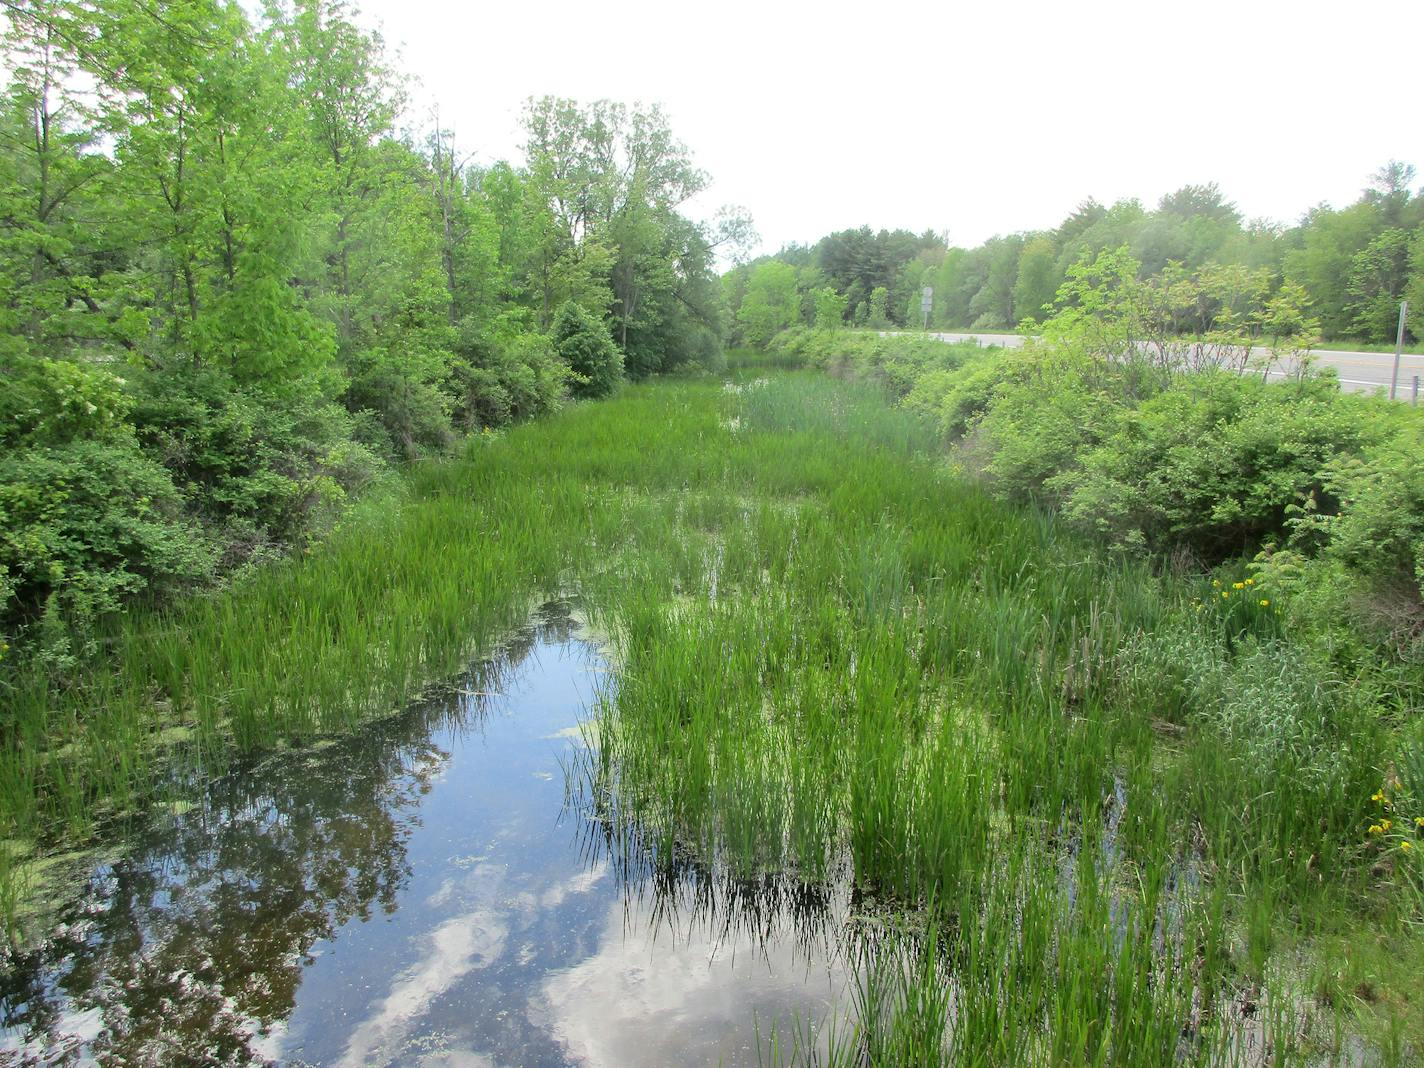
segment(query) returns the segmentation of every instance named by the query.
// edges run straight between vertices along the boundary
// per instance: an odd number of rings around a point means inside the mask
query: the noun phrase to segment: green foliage
[[[814,324],[818,330],[837,330],[844,326],[844,319],[848,304],[848,298],[839,294],[832,287],[823,287],[816,290],[814,296]]]
[[[364,345],[349,345],[343,359],[348,380],[343,400],[352,411],[373,411],[384,426],[395,455],[407,459],[448,445],[452,438],[451,418],[456,399],[449,383],[455,371],[457,330],[448,319],[448,293],[432,273],[406,290],[404,298],[388,309],[388,317],[367,333]]]
[[[1300,288],[1290,283],[1273,290],[1263,271],[1209,264],[1194,272],[1173,265],[1145,279],[1126,248],[1071,265],[1041,339],[1016,350],[943,348],[939,358],[916,354],[906,339],[785,333],[776,345],[837,374],[875,378],[955,442],[960,464],[986,476],[995,492],[1011,499],[1052,502],[1070,524],[1131,552],[1185,552],[1208,562],[1252,554],[1265,545],[1290,545],[1321,562],[1338,561],[1367,585],[1389,590],[1396,637],[1424,615],[1419,593],[1424,507],[1419,416],[1378,398],[1343,394],[1331,378],[1311,373],[1308,355],[1316,326]],[[1284,380],[1261,373],[1272,366],[1291,372]]]
[[[1032,367],[997,350],[972,350],[960,368],[927,373],[915,381],[904,402],[933,419],[948,440],[957,441],[964,438],[979,421],[1001,385],[1031,372]]]
[[[1158,291],[1167,329],[1180,332],[1201,331],[1201,318],[1214,312],[1175,297],[1180,278],[1199,280],[1203,289],[1232,288],[1238,301],[1248,288],[1258,308],[1279,297],[1308,312],[1328,340],[1392,341],[1400,298],[1411,295],[1415,309],[1424,307],[1424,198],[1412,192],[1413,168],[1393,162],[1374,175],[1358,202],[1338,210],[1321,204],[1292,228],[1262,220],[1246,220],[1214,184],[1185,186],[1161,198],[1151,211],[1134,199],[1105,206],[1091,199],[1080,204],[1055,230],[999,235],[974,248],[949,247],[942,236],[861,229],[831,233],[812,246],[789,246],[773,258],[798,270],[806,299],[802,319],[814,322],[814,292],[827,284],[846,299],[853,325],[877,328],[919,325],[919,288],[934,287],[933,325],[945,329],[1007,330],[1043,321],[1058,289],[1075,265],[1118,250],[1132,262],[1136,280]],[[729,273],[734,309],[739,306],[749,273],[743,268]],[[883,307],[874,294],[883,288],[887,295]]]
[[[1053,301],[1060,281],[1056,266],[1057,254],[1052,241],[1048,237],[1040,235],[1027,243],[1019,256],[1018,271],[1013,294],[1013,304],[1019,325],[1034,321],[1043,316]]]
[[[552,338],[553,349],[568,367],[572,393],[577,397],[588,398],[605,396],[613,391],[623,376],[623,356],[612,340],[605,325],[573,301],[567,301],[559,308],[554,320]]]
[[[743,337],[748,344],[764,349],[777,334],[799,320],[796,270],[789,265],[771,260],[757,264],[751,272],[737,315]]]
[[[12,358],[6,362],[6,390],[0,396],[0,441],[7,443],[56,444],[87,436],[101,437],[123,429],[133,402],[125,391],[126,381],[105,369],[46,358]]]
[[[1378,429],[1366,448],[1336,456],[1323,472],[1324,489],[1339,502],[1338,512],[1312,509],[1298,517],[1302,534],[1323,537],[1330,555],[1386,586],[1402,585],[1416,596],[1424,584],[1424,424],[1412,414]]]
[[[969,356],[978,352],[974,345],[949,345],[919,336],[881,335],[875,333],[810,330],[799,327],[782,332],[774,339],[768,351],[769,355],[783,357],[786,364],[818,367],[840,376],[864,375],[878,381],[894,398],[904,397],[925,374],[957,367]]]
[[[1066,457],[1047,485],[1068,519],[1117,543],[1159,549],[1186,547],[1209,560],[1253,551],[1266,540],[1284,535],[1288,518],[1307,499],[1319,500],[1326,488],[1323,473],[1338,456],[1356,454],[1368,435],[1366,414],[1325,380],[1312,380],[1297,388],[1205,371],[1200,382],[1163,391],[1132,408],[1104,413],[1097,423],[1100,439]]]
[[[1014,295],[1018,273],[1018,260],[1025,241],[1021,236],[991,238],[984,247],[983,283],[969,300],[967,312],[970,325],[976,329],[1000,329],[1012,326],[1019,318],[1014,307]]]
[[[734,253],[752,238],[745,215],[729,210],[705,227],[680,215],[680,206],[707,184],[659,110],[550,100],[530,103],[528,166],[469,167],[447,130],[397,131],[407,91],[379,36],[364,30],[346,0],[307,0],[250,8],[205,0],[153,5],[17,3],[6,11],[7,91],[0,105],[0,335],[0,415],[8,451],[1,489],[12,530],[0,572],[0,632],[26,637],[53,601],[45,627],[85,626],[142,591],[149,596],[311,543],[349,510],[351,495],[381,478],[387,465],[450,449],[463,434],[554,410],[571,384],[586,396],[608,391],[623,365],[602,327],[548,336],[555,309],[570,299],[618,328],[633,375],[720,362],[725,310],[712,266],[715,248]]]
[[[454,369],[454,381],[457,397],[456,424],[470,430],[495,427],[557,410],[567,389],[570,369],[559,357],[550,338],[542,334],[520,330],[517,323],[507,322],[498,330],[473,333],[468,329],[459,346],[463,358]]]
[[[943,240],[929,232],[917,236],[905,230],[871,232],[869,226],[828,234],[812,249],[792,251],[790,255],[799,267],[811,267],[820,272],[820,279],[812,282],[810,288],[817,288],[826,282],[847,299],[850,308],[866,305],[865,317],[859,325],[873,325],[879,328],[905,324],[901,318],[926,268],[938,262],[943,253]],[[883,300],[873,297],[878,289],[885,292]]]
[[[527,292],[537,297],[540,322],[546,325],[565,300],[575,300],[598,319],[609,317],[629,375],[635,379],[689,362],[714,363],[720,359],[723,296],[713,271],[713,249],[722,244],[733,252],[750,240],[750,223],[737,211],[724,210],[711,226],[696,225],[679,212],[683,204],[705,188],[709,177],[694,166],[688,148],[676,139],[661,108],[626,107],[606,100],[583,106],[574,101],[549,97],[528,101],[524,119],[528,168],[523,213],[537,232],[525,262]]]
[[[44,614],[52,620],[45,655],[53,656],[67,645],[61,625],[72,622],[80,633],[99,615],[116,610],[129,598],[143,591],[162,593],[203,578],[211,568],[211,549],[201,532],[183,513],[182,500],[166,469],[142,450],[129,421],[131,403],[125,381],[104,370],[43,358],[16,357],[7,361],[8,387],[0,401],[0,573],[3,577],[0,618],[12,624],[34,623]]]
[[[1400,301],[1408,283],[1410,263],[1410,235],[1402,229],[1388,229],[1380,234],[1352,258],[1346,290],[1348,301],[1345,310],[1359,336],[1369,341],[1392,341],[1396,336]]]
[[[184,498],[184,513],[201,524],[214,548],[219,572],[274,558],[293,546],[309,544],[336,526],[353,496],[385,477],[390,442],[374,418],[350,415],[340,404],[301,397],[280,405],[264,394],[242,391],[216,372],[198,370],[187,374],[164,375],[162,394],[146,394],[134,414],[136,435],[151,455],[162,457]]]
[[[889,317],[889,291],[883,287],[876,287],[871,293],[868,299],[867,327],[878,330],[885,329],[891,325]]]
[[[5,573],[9,596],[0,608],[11,619],[35,620],[44,609],[84,628],[97,616],[120,609],[127,599],[143,591],[163,593],[204,578],[212,568],[211,552],[198,528],[183,516],[183,503],[166,470],[147,456],[130,434],[115,433],[102,440],[77,439],[62,444],[5,448],[0,464],[0,570]]]

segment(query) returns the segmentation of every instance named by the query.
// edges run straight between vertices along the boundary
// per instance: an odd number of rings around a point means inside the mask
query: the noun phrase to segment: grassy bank
[[[642,575],[634,597],[603,591],[624,667],[616,700],[599,720],[590,790],[668,856],[688,849],[753,880],[775,871],[853,877],[858,897],[862,1025],[831,1060],[926,1064],[941,1055],[955,1063],[1302,1063],[1343,1050],[1337,1029],[1375,1032],[1386,1057],[1403,1055],[1401,1028],[1415,1028],[1411,970],[1419,965],[1417,867],[1412,835],[1423,779],[1394,782],[1400,748],[1381,680],[1344,676],[1291,637],[1287,615],[1240,575],[1163,574],[1106,557],[1038,513],[1001,505],[925,457],[932,429],[834,381],[781,377],[741,393],[725,489],[689,499],[683,526],[702,538],[699,571]]]
[[[6,726],[0,768],[0,885],[9,916],[44,884],[36,879],[63,853],[90,840],[95,829],[143,814],[155,801],[180,800],[190,784],[216,772],[236,753],[294,743],[398,708],[429,683],[449,676],[523,618],[533,600],[566,591],[609,553],[650,536],[642,511],[656,495],[716,471],[719,457],[705,446],[720,432],[718,404],[694,409],[682,394],[699,389],[716,398],[719,385],[627,390],[613,406],[577,406],[553,420],[477,436],[460,457],[415,465],[401,490],[362,503],[330,538],[301,558],[266,565],[221,592],[110,620],[90,661],[59,672],[34,659],[12,664],[0,684]]]
[[[575,783],[612,824],[661,858],[694,855],[734,878],[851,879],[860,998],[831,1059],[880,1063],[1309,1063],[1362,1039],[1396,1064],[1419,1045],[1417,852],[1406,832],[1424,811],[1416,734],[1390,711],[1387,676],[1348,674],[1292,635],[1289,605],[1265,604],[1246,574],[1166,572],[1102,552],[1039,511],[1003,503],[950,471],[939,454],[940,430],[865,387],[816,374],[751,371],[726,384],[709,380],[630,387],[611,400],[473,442],[462,458],[419,468],[403,496],[373,504],[307,559],[265,570],[231,592],[130,623],[108,635],[108,655],[66,686],[37,675],[18,677],[6,697],[16,727],[0,768],[5,837],[55,850],[84,841],[98,819],[144,809],[234,752],[300,740],[389,710],[499,636],[538,595],[576,593],[613,644],[620,680],[588,727],[597,747]],[[797,1035],[779,1046],[797,1060]]]

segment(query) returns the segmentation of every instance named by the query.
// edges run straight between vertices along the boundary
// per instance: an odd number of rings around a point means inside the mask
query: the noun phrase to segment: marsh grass
[[[225,592],[114,628],[103,659],[64,679],[22,673],[6,696],[10,725],[0,763],[0,811],[6,839],[56,848],[208,774],[231,753],[300,741],[392,710],[499,638],[541,597],[576,592],[619,671],[585,730],[593,745],[570,773],[572,794],[600,811],[624,853],[690,859],[742,886],[780,877],[800,886],[849,884],[856,1002],[824,1038],[770,1035],[772,1059],[887,1064],[1345,1063],[1363,1040],[1396,1064],[1420,1048],[1418,1012],[1401,969],[1370,1000],[1343,994],[1351,932],[1388,943],[1397,961],[1418,961],[1417,911],[1385,850],[1362,833],[1395,742],[1362,687],[1300,657],[1272,615],[1203,603],[1203,584],[1098,552],[1038,512],[997,503],[936,459],[936,431],[866,388],[810,373],[769,372],[734,357],[731,381],[659,382],[470,444],[465,456],[417,469],[404,495],[374,503],[307,559],[266,569]],[[11,851],[0,851],[7,905],[24,895]]]
[[[785,370],[797,369],[805,366],[805,359],[798,354],[780,350],[772,351],[747,348],[729,350],[727,354],[727,369],[733,373],[754,370],[780,369]]]

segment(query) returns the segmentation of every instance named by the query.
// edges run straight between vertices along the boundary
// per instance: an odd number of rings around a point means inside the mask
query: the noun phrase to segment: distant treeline
[[[833,233],[811,246],[794,245],[724,275],[724,285],[741,340],[762,346],[780,329],[799,323],[826,325],[837,315],[847,324],[876,327],[921,325],[920,287],[934,286],[933,327],[1003,331],[1042,320],[1071,265],[1104,251],[1126,248],[1147,279],[1178,263],[1190,273],[1210,264],[1245,267],[1272,290],[1287,282],[1302,287],[1326,340],[1394,341],[1399,301],[1405,297],[1424,315],[1424,194],[1411,191],[1415,168],[1393,160],[1373,175],[1357,202],[1338,210],[1322,203],[1292,227],[1263,220],[1246,220],[1214,184],[1184,186],[1148,210],[1135,198],[1105,206],[1090,198],[1054,229],[997,236],[974,248],[952,247],[934,232],[872,231],[867,227]],[[1424,337],[1417,319],[1412,337]]]
[[[734,214],[709,227],[690,222],[679,207],[708,184],[657,108],[531,100],[524,115],[526,165],[472,165],[437,120],[405,130],[406,80],[342,0],[266,4],[256,22],[234,1],[15,0],[0,19],[8,73],[0,124],[0,639],[41,627],[56,664],[68,657],[74,624],[118,608],[134,595],[202,584],[244,563],[298,545],[332,525],[350,496],[397,462],[442,448],[462,434],[549,410],[568,392],[597,394],[622,377],[720,357],[725,314],[713,258],[717,245],[746,239],[747,221]]]

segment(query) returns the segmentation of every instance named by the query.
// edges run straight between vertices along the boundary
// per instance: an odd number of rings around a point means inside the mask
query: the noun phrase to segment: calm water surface
[[[833,947],[845,906],[834,894],[776,879],[754,884],[731,882],[695,862],[641,856],[583,807],[566,804],[565,773],[583,745],[577,726],[607,675],[597,648],[578,638],[566,609],[552,604],[495,659],[470,672],[446,697],[428,700],[353,737],[243,767],[213,785],[197,805],[126,841],[118,859],[95,868],[49,941],[0,975],[0,1064],[223,1064],[483,1066],[757,1063],[757,1032],[826,1017],[844,992],[845,976]]]

